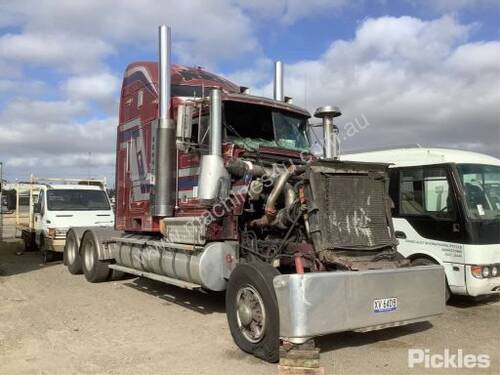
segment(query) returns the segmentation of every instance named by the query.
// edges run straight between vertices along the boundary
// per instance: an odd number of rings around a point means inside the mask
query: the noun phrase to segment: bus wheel
[[[269,362],[277,362],[279,358],[279,314],[277,301],[273,286],[273,278],[280,273],[271,266],[265,263],[248,263],[237,266],[230,276],[226,293],[226,313],[231,334],[237,346],[242,350]]]
[[[73,230],[69,230],[67,236],[63,256],[64,263],[68,269],[71,274],[83,274],[82,262],[79,252],[79,243],[78,238],[76,234]]]
[[[438,264],[438,263],[428,258],[417,258],[413,260],[412,259],[411,264],[414,266],[419,266],[434,265]],[[446,276],[445,277],[445,302],[448,302],[451,297],[451,291],[448,284]]]
[[[107,281],[111,273],[111,269],[108,268],[108,264],[98,259],[97,246],[98,248],[97,238],[91,230],[87,230],[82,239],[80,253],[82,261],[82,267],[86,280],[93,283]]]

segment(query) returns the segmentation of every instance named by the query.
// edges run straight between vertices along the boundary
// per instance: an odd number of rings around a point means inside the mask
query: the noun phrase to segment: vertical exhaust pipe
[[[209,153],[213,155],[222,156],[222,110],[221,89],[212,89],[210,92],[210,148]]]
[[[222,157],[222,94],[220,89],[215,88],[210,91],[210,143],[209,154],[202,156],[200,168],[199,183],[199,188],[198,193],[201,203],[209,206],[220,200],[227,198],[229,193],[229,189],[230,177],[224,165],[224,161]]]
[[[284,101],[284,67],[282,61],[276,61],[274,67],[274,100]]]
[[[171,88],[171,34],[170,27],[162,25],[159,28],[159,59],[158,63],[159,97],[159,117],[157,121],[157,126],[155,150],[154,172],[155,178],[152,211],[152,216],[173,216],[176,199],[175,193],[176,165],[176,141],[175,126],[173,122],[170,118]]]
[[[341,115],[340,109],[335,106],[324,106],[316,109],[314,116],[318,118],[322,118],[323,122],[323,154],[325,159],[337,159],[339,155],[338,154],[338,129],[333,122],[333,118],[337,117]]]

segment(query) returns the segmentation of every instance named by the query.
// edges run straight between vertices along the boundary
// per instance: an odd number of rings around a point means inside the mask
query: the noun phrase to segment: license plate
[[[373,302],[373,310],[375,313],[388,312],[397,310],[398,306],[398,299],[396,298],[384,298],[380,299],[375,299]]]

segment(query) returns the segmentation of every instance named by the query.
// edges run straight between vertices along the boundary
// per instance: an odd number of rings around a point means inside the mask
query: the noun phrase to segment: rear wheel
[[[111,271],[108,267],[108,263],[98,260],[98,246],[97,239],[94,235],[91,230],[87,230],[84,235],[81,242],[81,249],[80,253],[82,261],[82,267],[86,280],[93,283],[106,281],[110,277]]]
[[[69,230],[66,239],[63,256],[64,262],[68,269],[71,274],[79,274],[83,273],[82,263],[81,258],[79,252],[79,243],[78,238],[76,234],[73,230]]]
[[[269,362],[277,362],[279,358],[279,314],[277,301],[273,286],[273,278],[280,274],[274,267],[264,263],[249,263],[240,265],[231,273],[226,294],[226,311],[228,322],[233,339],[239,348]]]
[[[422,266],[440,264],[428,258],[417,258],[413,260],[412,260],[411,264],[414,266]],[[451,297],[451,291],[448,284],[446,277],[445,278],[445,302],[448,302]]]

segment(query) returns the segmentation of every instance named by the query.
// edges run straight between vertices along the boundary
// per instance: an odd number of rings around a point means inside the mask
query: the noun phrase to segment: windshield
[[[464,188],[469,217],[473,219],[492,219],[500,217],[500,166],[473,164],[458,164],[457,168]]]
[[[96,190],[79,190],[70,189],[66,190],[47,190],[47,204],[48,210],[57,211],[80,211],[103,210],[109,210],[110,208],[108,200],[104,191]]]
[[[226,129],[226,133],[235,143],[247,148],[254,149],[262,146],[277,147],[301,151],[305,151],[309,150],[309,142],[306,135],[307,123],[307,117],[266,106],[228,101],[224,103],[224,125]]]

